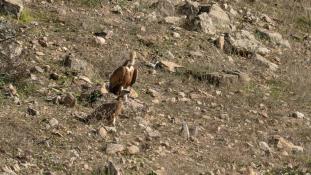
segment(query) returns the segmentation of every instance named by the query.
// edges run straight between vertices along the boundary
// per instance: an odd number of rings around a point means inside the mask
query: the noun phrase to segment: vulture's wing
[[[115,85],[119,85],[123,83],[126,72],[126,68],[122,66],[118,68],[112,73],[112,75],[110,77],[110,85],[112,85],[112,87],[117,86]]]
[[[131,82],[131,85],[133,85],[136,81],[138,73],[138,71],[135,67],[133,74]]]

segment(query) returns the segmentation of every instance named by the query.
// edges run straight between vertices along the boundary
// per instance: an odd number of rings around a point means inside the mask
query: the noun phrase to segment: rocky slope
[[[311,35],[311,3],[306,0],[273,1],[237,0],[232,1],[132,0],[107,1],[103,0],[46,0],[41,1],[31,0],[24,1],[0,0],[1,15],[0,22],[0,85],[1,89],[0,100],[0,174],[190,174],[307,174],[311,172],[310,78]],[[127,58],[133,49],[138,53],[138,61],[139,77],[133,88],[130,101],[126,105],[123,115],[118,118],[116,127],[108,126],[104,121],[88,125],[79,120],[93,111],[95,107],[114,100],[115,96],[107,92],[106,87],[109,74]]]

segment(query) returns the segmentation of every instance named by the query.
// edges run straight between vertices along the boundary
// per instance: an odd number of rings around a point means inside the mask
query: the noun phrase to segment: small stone
[[[267,143],[262,141],[263,142],[259,142],[259,146],[261,150],[262,149],[264,151],[270,152],[271,150],[271,149]]]
[[[105,45],[106,43],[106,42],[105,38],[97,36],[95,36],[95,43],[101,45]]]
[[[58,80],[60,77],[61,76],[56,73],[51,73],[49,77],[50,79],[54,80]]]
[[[124,146],[121,144],[108,144],[106,148],[106,153],[109,154],[115,154],[121,152],[125,150]]]
[[[122,10],[121,6],[117,5],[113,7],[111,11],[118,14],[122,14]]]
[[[155,130],[151,129],[153,128],[148,127],[147,126],[146,131],[149,137],[154,138],[159,138],[161,135],[159,131]]]
[[[103,138],[106,138],[107,136],[107,130],[104,128],[103,127],[99,128],[99,132],[98,130],[99,135]]]
[[[186,122],[183,122],[182,125],[180,132],[180,135],[184,137],[185,139],[189,139],[190,137],[190,132],[188,126]]]
[[[32,68],[31,71],[31,72],[38,73],[43,73],[44,71],[44,69],[40,68],[42,67],[36,66]]]
[[[180,38],[181,37],[179,33],[175,32],[173,32],[173,37],[176,38]]]
[[[138,149],[140,148],[134,145],[131,146],[130,145],[127,149],[129,154],[133,155],[139,153],[140,150]]]
[[[147,94],[148,94],[155,98],[158,97],[160,97],[160,93],[153,89],[149,89],[147,90]]]
[[[14,96],[18,96],[18,94],[16,89],[11,83],[9,84],[8,84],[7,88],[7,92],[9,96],[13,97]]]
[[[53,118],[49,121],[50,126],[53,127],[57,126],[59,123],[57,119]]]
[[[302,113],[298,111],[294,112],[291,114],[291,117],[301,119],[305,118],[305,115]]]
[[[72,95],[74,94],[68,93],[66,95],[62,96],[61,101],[60,99],[60,103],[68,107],[74,107],[76,104],[76,100],[75,96]]]
[[[175,72],[176,70],[176,68],[180,68],[184,67],[173,62],[167,61],[160,61],[159,65],[163,68],[171,72]]]
[[[48,47],[47,37],[43,37],[39,39],[38,42],[42,47]]]
[[[45,54],[42,52],[38,52],[40,51],[36,52],[36,55],[40,56],[44,56]]]
[[[39,111],[35,110],[32,106],[29,106],[27,109],[27,113],[32,116],[36,116],[39,115]]]

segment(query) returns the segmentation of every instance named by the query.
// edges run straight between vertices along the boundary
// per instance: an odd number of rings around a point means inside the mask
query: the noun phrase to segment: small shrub
[[[21,13],[20,18],[19,16],[19,20],[23,23],[30,23],[33,19],[32,14],[31,16],[31,11],[30,10],[25,8]]]

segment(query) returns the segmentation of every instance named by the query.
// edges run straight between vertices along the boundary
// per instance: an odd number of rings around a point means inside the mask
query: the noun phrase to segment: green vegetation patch
[[[25,8],[21,13],[19,19],[20,22],[24,23],[28,23],[32,22],[34,18],[33,19],[32,13],[30,9]]]

